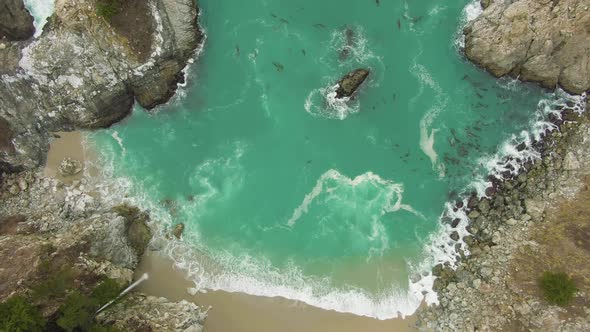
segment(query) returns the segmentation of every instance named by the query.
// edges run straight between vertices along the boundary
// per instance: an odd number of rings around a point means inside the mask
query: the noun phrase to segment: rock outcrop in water
[[[345,75],[338,83],[338,87],[336,91],[336,98],[340,98],[339,99],[352,96],[366,79],[369,75],[370,71],[366,69],[357,69]]]
[[[123,2],[117,13],[111,18],[102,17],[96,9],[97,1],[85,0],[61,0],[56,2],[55,11],[40,37],[23,42],[2,41],[0,45],[0,109],[0,118],[9,124],[13,149],[0,151],[0,165],[5,169],[32,168],[44,162],[47,149],[48,132],[68,130],[107,127],[128,115],[135,99],[144,107],[149,109],[167,101],[174,93],[178,83],[184,80],[183,69],[190,60],[202,39],[202,35],[197,24],[197,8],[194,0],[135,0]]]
[[[33,18],[25,7],[22,0],[4,0],[0,5],[0,40],[5,39],[12,41],[26,40],[33,36],[35,29],[33,23]]]
[[[487,0],[482,2],[486,8],[480,16],[465,27],[465,54],[470,60],[486,69],[495,76],[511,75],[526,81],[537,82],[548,88],[554,88],[558,85],[570,93],[579,94],[590,89],[590,2],[583,0],[540,1],[536,0]]]

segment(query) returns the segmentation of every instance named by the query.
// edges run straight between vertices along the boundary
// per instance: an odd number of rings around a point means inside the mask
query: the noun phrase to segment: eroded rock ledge
[[[0,41],[0,91],[0,121],[8,123],[11,134],[10,145],[0,150],[0,166],[4,169],[31,169],[43,163],[48,149],[48,132],[57,131],[106,127],[122,119],[130,112],[134,100],[144,107],[149,109],[167,101],[174,94],[178,82],[185,78],[182,72],[203,38],[197,23],[198,12],[195,0],[135,0],[123,2],[121,12],[110,18],[101,17],[96,10],[97,0],[56,0],[55,11],[39,38],[22,41],[4,39]],[[131,13],[136,16],[133,21],[126,19],[124,15]]]
[[[569,93],[578,94],[590,90],[590,2],[586,0],[487,0],[482,2],[486,8],[480,16],[465,27],[465,54],[473,62],[483,67],[495,76],[509,75],[527,81],[539,82],[542,86],[553,89],[558,85]]]

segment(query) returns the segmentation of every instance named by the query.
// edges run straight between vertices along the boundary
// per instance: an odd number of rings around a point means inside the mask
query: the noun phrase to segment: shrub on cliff
[[[77,330],[88,331],[116,331],[116,329],[99,325],[94,322],[94,317],[96,312],[100,307],[116,297],[121,292],[121,288],[113,279],[105,279],[102,283],[92,290],[91,296],[87,296],[77,290],[73,291],[66,299],[65,303],[61,307],[59,311],[59,317],[56,324],[67,331],[73,331]]]
[[[539,285],[542,290],[547,301],[553,304],[564,306],[570,303],[577,291],[574,281],[564,272],[555,272],[545,271],[539,281]]]
[[[42,331],[46,323],[39,311],[24,298],[20,296],[13,296],[5,302],[0,304],[0,331],[5,332],[33,332]]]
[[[118,13],[119,0],[99,0],[96,4],[96,11],[97,15],[103,17],[105,20],[110,21],[114,15]]]

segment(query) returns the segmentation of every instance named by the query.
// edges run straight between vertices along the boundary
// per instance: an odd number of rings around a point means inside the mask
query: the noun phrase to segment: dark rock
[[[178,239],[182,239],[181,238],[184,231],[185,225],[182,223],[178,223],[174,228],[172,232],[172,235]]]
[[[459,225],[460,221],[460,219],[458,218],[454,218],[456,219],[453,219],[451,223],[451,227],[455,228]]]
[[[460,237],[457,231],[453,231],[450,235],[450,238],[455,241],[458,241]]]
[[[369,70],[360,68],[362,69],[357,69],[345,75],[338,83],[338,87],[336,91],[336,98],[340,98],[351,97],[360,86],[367,78],[370,72]]]
[[[483,214],[487,214],[490,208],[490,202],[488,198],[482,198],[478,205],[478,210]]]
[[[571,109],[565,109],[561,114],[562,120],[567,121],[576,121],[579,119],[579,115],[574,111]]]
[[[478,206],[479,201],[476,195],[474,193],[470,198],[468,202],[467,206],[469,209],[473,209]]]
[[[152,237],[152,232],[148,225],[149,215],[136,207],[123,204],[113,208],[114,211],[125,219],[126,232],[125,232],[130,245],[135,251],[138,256],[143,255],[148,244]]]
[[[14,147],[12,141],[11,141],[13,137],[13,132],[10,127],[9,124],[4,118],[0,117],[0,154],[1,152],[8,153],[13,153],[14,151]]]
[[[25,40],[30,38],[34,35],[35,29],[33,23],[33,18],[25,7],[22,0],[3,0],[0,5],[0,39],[5,38],[12,41]]]

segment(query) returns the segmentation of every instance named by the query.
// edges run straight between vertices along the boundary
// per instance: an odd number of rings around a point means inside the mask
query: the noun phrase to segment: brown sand
[[[146,254],[136,272],[138,276],[147,272],[150,278],[139,286],[139,290],[150,295],[165,297],[177,301],[183,299],[194,302],[204,308],[212,306],[205,324],[205,332],[303,332],[343,332],[418,331],[413,328],[415,317],[411,316],[404,319],[381,320],[316,308],[301,302],[278,297],[273,298],[254,296],[241,293],[233,293],[221,291],[210,291],[206,293],[198,293],[194,296],[187,294],[187,288],[193,287],[193,283],[186,280],[184,273],[174,268],[172,262],[155,254]]]
[[[53,134],[57,136],[50,143],[50,147],[44,172],[47,176],[52,177],[67,183],[75,180],[79,180],[85,173],[96,174],[90,168],[90,164],[88,161],[93,160],[94,156],[92,152],[84,147],[82,133],[78,131],[72,132],[57,132]],[[73,176],[64,177],[59,174],[58,169],[61,161],[66,158],[71,158],[80,161],[84,168],[81,172]]]

